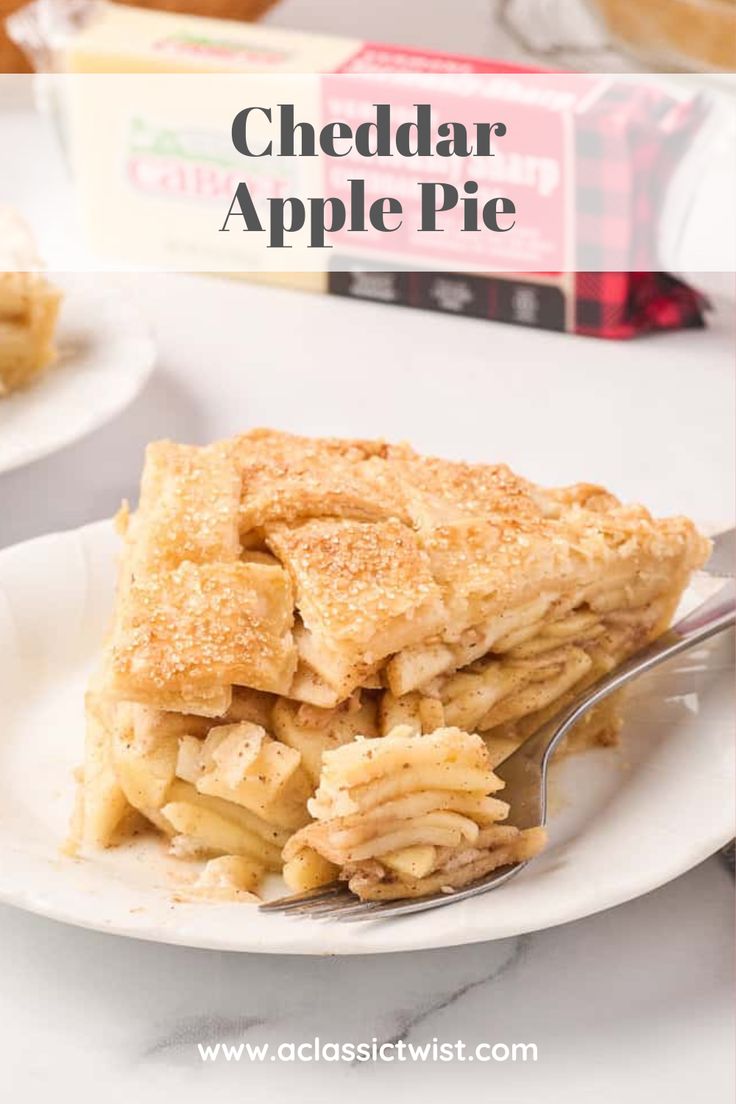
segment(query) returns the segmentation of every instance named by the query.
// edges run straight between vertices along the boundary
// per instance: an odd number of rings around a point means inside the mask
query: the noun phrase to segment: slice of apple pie
[[[202,448],[159,442],[148,447],[138,510],[119,515],[123,543],[114,619],[100,670],[89,693],[87,750],[76,824],[83,843],[105,846],[146,822],[161,830],[182,859],[240,858],[206,871],[201,887],[233,879],[232,893],[249,895],[254,887],[253,868],[283,871],[293,889],[311,888],[340,874],[361,897],[409,896],[464,884],[486,870],[539,849],[541,835],[519,833],[495,796],[494,766],[576,693],[660,633],[670,620],[691,572],[708,558],[709,544],[686,518],[655,519],[641,506],[625,506],[598,486],[541,489],[500,465],[467,464],[419,456],[407,446],[374,441],[309,439],[266,430],[255,431]],[[610,700],[590,715],[574,735],[574,747],[614,741],[620,721]]]

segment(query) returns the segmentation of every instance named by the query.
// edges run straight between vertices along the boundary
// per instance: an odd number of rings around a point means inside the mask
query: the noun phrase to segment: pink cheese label
[[[389,67],[364,70],[366,63],[382,64],[383,47],[367,47],[347,65],[351,75],[322,78],[323,118],[345,120],[354,130],[370,115],[371,105],[390,103],[393,134],[404,123],[417,117],[417,103],[430,104],[432,116],[432,141],[436,142],[442,120],[463,124],[472,143],[477,124],[501,124],[498,137],[491,138],[491,156],[365,158],[354,153],[324,162],[323,194],[336,196],[349,205],[355,177],[365,181],[365,207],[387,195],[399,197],[403,207],[402,226],[391,233],[362,235],[361,251],[373,257],[401,255],[424,267],[441,268],[445,265],[543,271],[565,269],[573,244],[568,210],[575,197],[573,116],[584,90],[580,81],[552,74],[547,79],[537,74],[533,88],[513,72],[496,74],[491,85],[480,67],[483,63],[410,51],[387,51],[405,75],[396,74]],[[483,210],[495,197],[512,197],[516,210],[513,231],[490,233],[483,226]],[[438,210],[437,233],[422,232],[422,206],[429,190],[436,204],[448,205],[449,214]],[[347,227],[333,236],[335,246],[355,248],[357,235]],[[413,58],[420,67],[412,81],[405,68]],[[449,65],[467,65],[464,77],[456,71],[449,80]]]

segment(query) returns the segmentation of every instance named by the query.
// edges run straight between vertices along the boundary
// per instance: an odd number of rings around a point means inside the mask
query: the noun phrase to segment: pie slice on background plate
[[[9,208],[0,207],[0,398],[32,383],[56,360],[54,337],[62,294],[38,271],[42,266],[29,230],[17,214]]]

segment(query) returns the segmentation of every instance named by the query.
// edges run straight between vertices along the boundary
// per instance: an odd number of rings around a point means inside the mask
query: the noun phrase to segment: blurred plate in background
[[[108,421],[130,404],[142,389],[155,365],[155,346],[146,324],[135,307],[116,286],[112,278],[55,273],[50,279],[64,294],[57,333],[58,361],[32,386],[0,400],[0,472],[11,470],[46,456],[84,436]]]

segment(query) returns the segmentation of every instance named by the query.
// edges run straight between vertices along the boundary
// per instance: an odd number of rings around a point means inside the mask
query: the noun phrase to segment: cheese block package
[[[232,263],[234,236],[212,234],[206,247],[188,233],[193,214],[209,203],[218,230],[233,181],[247,178],[262,188],[267,178],[272,194],[291,186],[298,173],[314,174],[301,180],[302,195],[336,194],[347,202],[347,187],[336,166],[293,165],[305,157],[245,163],[212,121],[208,96],[187,114],[175,96],[153,104],[143,93],[126,95],[126,131],[108,120],[103,128],[95,95],[80,96],[76,108],[75,177],[93,250],[121,267],[151,267],[222,272],[326,293],[607,338],[625,338],[649,331],[701,326],[706,303],[690,286],[662,269],[672,266],[655,245],[663,201],[681,181],[680,162],[705,125],[701,99],[692,92],[676,94],[664,87],[583,74],[536,74],[535,97],[524,83],[531,71],[489,60],[133,7],[96,0],[37,0],[11,17],[9,31],[39,70],[79,74],[213,74],[212,99],[218,74],[272,75],[278,79],[279,100],[288,99],[295,82],[309,80],[310,102],[318,101],[325,120],[346,119],[354,128],[383,93],[381,81],[404,80],[406,103],[416,105],[421,95],[445,106],[448,118],[464,118],[483,102],[481,81],[488,73],[504,79],[502,112],[522,152],[493,158],[494,183],[516,197],[525,220],[516,235],[484,235],[499,252],[493,264],[459,264],[452,234],[437,235],[439,247],[405,251],[397,261],[396,238],[379,247],[354,233],[336,234],[327,262],[311,271],[298,261],[308,255],[292,250],[295,272],[265,271],[257,256],[238,264]],[[408,196],[416,183],[417,164],[409,157],[394,158],[390,169],[346,156],[342,172],[362,173],[368,194]],[[351,79],[347,96],[344,73]]]

